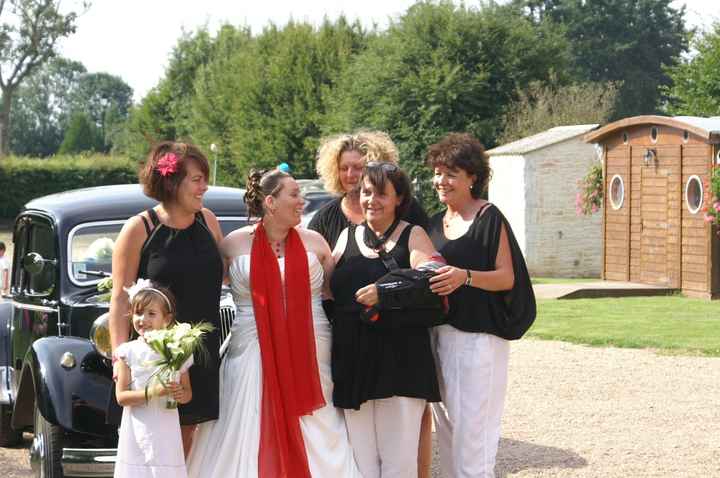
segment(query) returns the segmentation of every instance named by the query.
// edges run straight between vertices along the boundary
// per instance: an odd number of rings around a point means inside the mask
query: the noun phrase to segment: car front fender
[[[75,432],[99,436],[107,436],[114,431],[114,426],[106,424],[106,410],[111,389],[113,385],[110,368],[107,363],[95,350],[93,346],[88,340],[75,337],[45,337],[34,342],[25,357],[13,421],[14,428],[22,428],[32,424],[32,413],[28,411],[36,401],[39,412],[49,422]]]

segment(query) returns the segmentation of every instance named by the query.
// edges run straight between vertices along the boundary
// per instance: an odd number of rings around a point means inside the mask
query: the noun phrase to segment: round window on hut
[[[703,189],[701,180],[697,175],[693,175],[687,181],[685,189],[685,199],[688,210],[692,214],[696,214],[701,208],[703,201]]]
[[[683,139],[684,143],[687,143],[689,139],[689,132],[686,130],[684,130],[683,133]]]
[[[622,136],[623,144],[627,145],[629,140],[628,133],[626,131],[622,133]]]
[[[622,177],[619,175],[614,175],[610,183],[609,190],[609,198],[613,209],[616,210],[620,209],[622,207],[624,200],[624,183]]]
[[[651,129],[651,134],[650,132],[651,140],[653,143],[657,142],[658,134],[658,128],[654,126]]]

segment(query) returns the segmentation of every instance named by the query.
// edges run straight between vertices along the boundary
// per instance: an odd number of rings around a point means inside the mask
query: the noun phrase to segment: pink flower
[[[709,222],[714,222],[715,219],[714,216],[713,216],[709,214],[705,214],[704,218],[705,222],[711,223]]]
[[[159,160],[157,164],[156,169],[163,177],[173,174],[178,171],[178,161],[179,159],[176,154],[171,152],[172,153],[167,153]]]
[[[593,204],[591,209],[592,213],[596,213],[598,210],[599,209],[597,205],[595,204]]]
[[[715,211],[720,212],[720,201],[716,201],[713,205]]]

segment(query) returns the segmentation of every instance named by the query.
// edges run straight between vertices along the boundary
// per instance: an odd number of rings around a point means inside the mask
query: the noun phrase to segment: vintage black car
[[[29,202],[16,219],[13,233],[14,251],[10,294],[0,304],[0,446],[11,446],[19,440],[21,431],[35,431],[30,453],[35,476],[112,476],[117,436],[116,428],[106,423],[105,411],[112,384],[107,329],[98,318],[107,312],[109,304],[97,291],[97,282],[110,273],[113,243],[123,224],[130,217],[154,205],[153,201],[144,196],[138,185],[122,185],[77,190],[48,196]],[[215,213],[225,234],[248,223],[242,189],[211,187],[205,196],[204,204]],[[227,332],[234,310],[231,300],[222,300],[223,333]]]

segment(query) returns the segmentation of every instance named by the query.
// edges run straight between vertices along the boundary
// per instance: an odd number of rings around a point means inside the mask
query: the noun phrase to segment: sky
[[[92,0],[92,6],[77,20],[77,32],[60,44],[60,55],[83,63],[89,72],[104,72],[119,76],[133,88],[135,101],[139,101],[162,77],[171,51],[184,31],[193,31],[205,25],[213,32],[222,24],[249,25],[253,33],[258,33],[271,22],[283,26],[290,18],[318,24],[326,17],[333,19],[344,13],[350,20],[359,19],[367,28],[375,24],[382,28],[386,27],[391,19],[401,16],[415,0],[256,0],[251,2],[246,0]],[[720,2],[716,0],[673,0],[673,7],[687,5],[687,18],[690,25],[706,29],[713,21],[720,19]],[[476,5],[475,1],[467,0],[466,5]]]

